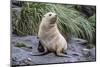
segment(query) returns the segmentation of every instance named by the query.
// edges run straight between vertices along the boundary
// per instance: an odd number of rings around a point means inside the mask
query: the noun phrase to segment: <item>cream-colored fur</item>
[[[56,13],[50,12],[48,12],[48,13],[43,16],[45,17],[43,17],[41,22],[39,28],[38,36],[41,42],[43,47],[44,47],[44,52],[50,51],[55,52],[57,52],[55,53],[59,56],[66,56],[64,53],[64,52],[67,48],[67,42],[66,41],[59,31],[57,27],[57,21],[56,23],[57,17]]]

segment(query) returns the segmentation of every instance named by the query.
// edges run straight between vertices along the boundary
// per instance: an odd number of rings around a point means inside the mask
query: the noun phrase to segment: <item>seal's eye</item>
[[[50,17],[52,14],[49,14]]]

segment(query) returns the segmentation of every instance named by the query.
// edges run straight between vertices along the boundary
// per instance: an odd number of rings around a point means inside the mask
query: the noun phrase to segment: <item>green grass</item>
[[[19,43],[19,42],[14,46],[21,48],[21,47],[25,47],[27,46],[23,43]]]
[[[15,26],[12,27],[16,33],[17,34],[22,36],[23,35],[37,35],[38,31],[38,28],[43,15],[48,12],[52,12],[50,11],[57,13],[58,17],[57,21],[58,23],[58,27],[60,31],[65,37],[66,39],[67,37],[68,36],[73,37],[77,37],[85,39],[89,41],[90,42],[92,42],[94,40],[93,36],[95,36],[93,32],[93,28],[95,31],[95,28],[93,26],[95,25],[91,24],[91,21],[88,21],[87,18],[86,18],[79,12],[72,7],[71,6],[73,5],[67,5],[51,4],[39,3],[23,2],[22,5],[21,15],[19,17],[15,17],[16,19],[17,20],[13,23],[11,23]]]
[[[96,15],[95,14],[88,19],[94,28],[95,26],[96,28]]]

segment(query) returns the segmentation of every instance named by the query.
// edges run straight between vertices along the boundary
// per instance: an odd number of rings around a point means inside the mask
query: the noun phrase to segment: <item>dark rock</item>
[[[13,8],[17,7],[21,7],[22,5],[20,1],[15,0],[11,0],[12,6]]]
[[[81,6],[84,13],[88,16],[92,16],[93,14],[93,12],[90,6]]]
[[[83,5],[78,6],[80,5],[74,7],[76,8],[76,9],[82,12],[88,17],[92,16],[95,12],[96,11],[95,8],[96,10],[95,6]]]

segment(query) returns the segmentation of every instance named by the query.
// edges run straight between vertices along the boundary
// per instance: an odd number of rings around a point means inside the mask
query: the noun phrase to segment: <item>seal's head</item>
[[[43,18],[48,22],[51,24],[54,24],[56,22],[57,18],[57,14],[52,12],[49,12],[45,14]]]

